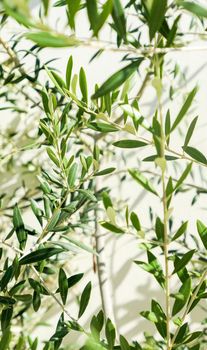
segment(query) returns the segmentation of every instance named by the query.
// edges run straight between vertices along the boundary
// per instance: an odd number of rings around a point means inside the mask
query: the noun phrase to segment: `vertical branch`
[[[165,174],[166,170],[165,151],[165,134],[164,130],[162,110],[161,97],[161,88],[162,90],[161,81],[161,77],[159,64],[157,56],[155,57],[156,63],[156,68],[157,78],[159,79],[160,85],[157,89],[159,116],[160,120],[161,132],[161,138],[160,136],[161,144],[161,155],[160,153],[162,163],[161,165],[161,169],[162,197],[163,216],[164,234],[164,254],[165,276],[165,297],[166,319],[167,343],[167,350],[171,350],[171,346],[170,323],[171,317],[170,294],[170,283],[169,264],[168,257],[169,253],[168,250],[169,246],[168,225],[168,216],[167,197],[166,193]]]

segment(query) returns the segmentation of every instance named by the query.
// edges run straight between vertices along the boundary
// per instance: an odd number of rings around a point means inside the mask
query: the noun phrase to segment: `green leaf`
[[[148,263],[146,263],[142,261],[136,260],[137,261],[133,261],[143,269],[153,275],[162,288],[164,287],[165,280],[161,265],[159,263],[156,257],[149,251],[147,251],[148,259]]]
[[[69,170],[68,175],[68,184],[70,188],[73,188],[77,177],[78,164],[77,163],[73,163]]]
[[[113,324],[109,318],[108,318],[106,322],[105,331],[106,338],[108,343],[108,348],[109,350],[113,350],[114,348],[116,333],[115,328]]]
[[[5,296],[0,296],[0,304],[5,305],[12,305],[16,303],[15,299]]]
[[[58,280],[59,288],[60,295],[64,305],[66,304],[67,297],[68,291],[68,282],[66,274],[64,270],[63,269],[62,267],[61,269],[60,267]]]
[[[135,212],[131,212],[130,217],[130,219],[134,228],[139,232],[141,229],[141,227],[139,219],[136,213]]]
[[[140,312],[141,317],[142,316],[148,320],[154,323],[157,323],[158,322],[158,318],[157,318],[155,313],[150,311],[144,311]]]
[[[145,146],[149,145],[148,144],[142,141],[134,140],[121,140],[116,142],[115,142],[112,144],[116,147],[123,148],[137,148]]]
[[[207,227],[199,220],[197,220],[197,230],[202,241],[205,248],[207,249]]]
[[[99,123],[93,122],[89,123],[88,122],[88,127],[96,131],[103,132],[101,133],[115,132],[119,130],[118,128],[113,125],[105,123],[97,122]]]
[[[47,259],[54,255],[56,255],[64,251],[62,250],[64,249],[56,248],[49,247],[47,248],[42,248],[28,254],[20,259],[19,263],[22,265],[29,264]]]
[[[96,19],[96,23],[95,21],[93,28],[94,36],[98,36],[98,34],[100,30],[103,26],[111,12],[113,7],[113,0],[107,0],[103,5],[103,9],[101,13],[100,13]],[[90,3],[90,0],[89,1]]]
[[[36,290],[34,290],[33,295],[33,299],[32,299],[34,311],[37,312],[39,309],[41,304],[41,300],[40,293]]]
[[[143,60],[143,58],[138,58],[138,59],[127,66],[123,68],[115,73],[103,83],[103,84],[95,93],[92,97],[94,99],[96,99],[109,93],[110,92],[115,90],[125,82],[138,68],[140,64]]]
[[[68,7],[68,18],[69,24],[71,28],[71,29],[75,29],[75,16],[78,11],[80,7],[81,0],[66,0]]]
[[[65,239],[76,246],[82,249],[95,255],[97,255],[96,251],[91,247],[80,241],[78,241],[73,238],[71,238],[67,236],[63,235],[64,240]]]
[[[151,305],[151,310],[156,316],[158,320],[159,321],[155,323],[156,328],[163,338],[166,338],[167,331],[166,320],[166,316],[162,308],[158,302],[154,300],[152,300]]]
[[[74,57],[70,56],[67,64],[66,73],[66,83],[67,89],[70,89],[70,85],[72,73],[73,65],[73,58]]]
[[[130,350],[131,348],[128,342],[124,336],[120,335],[120,339],[119,337],[120,342],[121,350]]]
[[[13,312],[13,307],[10,307],[3,309],[1,313],[1,328],[2,332],[5,332],[6,328],[10,325],[10,322],[12,318]]]
[[[194,14],[199,17],[202,17],[207,18],[207,8],[200,5],[195,2],[189,1],[178,0],[177,3],[184,9]]]
[[[81,296],[80,301],[80,305],[79,309],[78,318],[80,318],[82,316],[86,309],[89,302],[91,291],[91,282],[89,282],[84,289]]]
[[[183,223],[172,238],[171,241],[175,241],[176,240],[182,235],[186,232],[188,224],[188,221],[187,221]]]
[[[194,159],[199,162],[204,163],[202,164],[207,164],[207,160],[205,156],[197,149],[193,147],[188,146],[183,148],[185,153],[186,153]]]
[[[175,186],[174,190],[176,190],[180,187],[191,171],[192,165],[192,163],[190,163],[190,165],[189,163],[181,176],[178,180]]]
[[[186,344],[190,343],[199,338],[200,338],[203,333],[202,331],[196,331],[198,332],[194,332],[192,333],[187,335],[183,340],[182,344]]]
[[[183,147],[186,148],[191,138],[195,128],[197,122],[198,116],[194,118],[191,123],[189,127],[185,138],[184,145]]]
[[[25,35],[26,39],[33,41],[39,46],[42,47],[66,47],[75,46],[80,43],[79,42],[74,36],[66,36],[62,34],[60,34],[48,32],[38,31],[40,32],[26,33]]]
[[[96,198],[91,190],[79,189],[77,191],[82,194],[83,194],[83,196],[87,198],[89,200],[93,202],[97,202],[97,198]]]
[[[113,233],[123,234],[125,231],[119,227],[114,225],[109,222],[108,222],[102,221],[104,222],[100,222],[101,226],[110,231],[115,232]]]
[[[149,31],[150,41],[153,39],[156,33],[161,27],[164,20],[165,13],[167,8],[167,0],[153,0],[153,2],[150,10],[148,23],[149,25]]]
[[[191,278],[188,278],[182,285],[178,292],[179,298],[176,298],[176,299],[173,306],[172,312],[172,316],[175,316],[185,305],[188,301],[191,291]]]
[[[156,195],[158,195],[152,184],[150,183],[148,179],[144,177],[144,175],[140,172],[134,169],[129,169],[128,171],[131,176],[132,176],[135,181],[136,181],[143,187],[148,191]]]
[[[190,107],[195,96],[197,92],[197,87],[190,92],[186,100],[177,116],[172,126],[171,131],[171,132],[176,129],[176,128],[182,120],[186,114]]]
[[[125,39],[126,37],[126,20],[124,12],[124,10],[120,1],[121,0],[114,0],[113,2],[113,6],[112,17],[114,22],[115,28],[117,32],[119,37]]]
[[[85,72],[83,68],[81,67],[79,75],[79,83],[83,101],[87,104],[88,102],[88,93],[87,82]]]
[[[20,244],[20,248],[23,249],[24,249],[26,244],[27,238],[27,233],[25,229],[23,221],[20,210],[17,204],[16,204],[14,208],[13,215],[13,223],[17,236],[18,240]]]
[[[101,170],[98,172],[93,175],[95,176],[101,176],[109,174],[115,171],[117,169],[113,167],[109,167],[111,168],[108,168]]]
[[[91,27],[92,30],[94,30],[94,29],[97,24],[98,16],[97,1],[95,0],[86,0],[86,2],[87,12]]]
[[[60,217],[61,213],[61,209],[55,209],[52,215],[52,217],[51,217],[47,226],[47,232],[49,232],[53,231],[53,230],[56,226]]]
[[[194,256],[195,250],[190,250],[190,251],[183,255],[181,259],[177,261],[177,259],[174,263],[174,267],[173,274],[176,273],[177,273],[187,265],[192,258],[193,254]]]
[[[72,287],[79,282],[82,278],[84,274],[83,273],[79,273],[74,275],[69,277],[68,280],[68,288],[71,288]]]
[[[12,334],[9,327],[8,327],[2,335],[1,339],[0,340],[0,350],[7,350],[9,349],[9,345],[12,339]]]

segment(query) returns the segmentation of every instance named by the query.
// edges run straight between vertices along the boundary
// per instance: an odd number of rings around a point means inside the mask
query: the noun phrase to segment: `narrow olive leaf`
[[[89,123],[88,122],[88,127],[96,131],[103,132],[101,133],[115,132],[119,130],[118,128],[113,125],[105,123],[97,122],[99,123],[93,122]]]
[[[181,259],[177,260],[175,260],[174,265],[173,275],[175,273],[177,273],[187,265],[192,258],[193,254],[194,256],[195,250],[190,250],[190,251],[183,255]]]
[[[200,338],[203,333],[202,331],[198,331],[187,335],[183,340],[182,345],[185,344],[186,344],[190,343],[196,340],[198,340],[198,338]],[[192,348],[190,349],[192,350]]]
[[[79,41],[73,36],[66,36],[62,34],[60,34],[48,32],[38,31],[40,32],[26,33],[25,35],[26,39],[30,40],[36,43],[38,46],[43,47],[64,47],[75,46],[79,44]]]
[[[71,28],[71,29],[75,29],[75,16],[78,11],[80,7],[81,0],[66,0],[68,7],[68,18],[69,24]]]
[[[145,146],[149,145],[148,144],[142,141],[134,140],[121,140],[116,142],[115,142],[112,144],[116,147],[123,148],[137,148]]]
[[[0,341],[0,350],[8,350],[10,346],[9,346],[12,339],[12,334],[9,327],[8,327],[2,335]]]
[[[152,184],[151,184],[147,178],[145,178],[143,174],[142,174],[138,171],[134,169],[129,169],[128,171],[130,175],[131,175],[134,180],[135,180],[143,187],[148,191],[156,195],[158,195]]]
[[[49,248],[42,248],[30,253],[19,260],[20,265],[30,264],[36,262],[44,260],[49,258],[54,255],[56,255],[64,251],[60,248],[53,248],[47,247]]]
[[[91,190],[79,189],[76,191],[84,195],[84,197],[85,197],[89,200],[93,202],[97,202],[97,198],[96,198]]]
[[[91,293],[91,282],[89,282],[85,287],[83,291],[80,299],[80,303],[78,317],[79,319],[82,316],[86,309],[89,302],[90,297]]]
[[[87,82],[85,72],[83,68],[81,67],[79,75],[79,83],[83,101],[87,104],[88,102],[88,93]]]
[[[183,147],[184,152],[188,154],[191,157],[197,161],[203,163],[203,164],[207,164],[207,160],[205,156],[197,149],[193,147],[187,146],[188,147]]]
[[[113,0],[113,6],[112,17],[114,22],[115,28],[117,32],[119,37],[125,39],[126,37],[126,20],[124,12],[124,10],[120,1],[121,0]]]
[[[72,287],[79,282],[82,278],[84,274],[83,273],[79,273],[74,275],[69,277],[68,280],[68,288],[71,288]]]
[[[131,222],[134,228],[139,232],[141,229],[141,227],[139,219],[136,213],[135,212],[131,212],[130,217]]]
[[[59,161],[53,150],[49,147],[48,146],[46,150],[49,157],[56,166],[58,167],[60,166]]]
[[[71,238],[67,236],[63,235],[62,237],[71,243],[80,248],[95,255],[98,255],[95,250],[91,247],[80,241],[78,241],[73,238]]]
[[[10,324],[11,318],[12,320],[13,311],[13,307],[10,306],[10,307],[3,309],[1,313],[1,329],[3,333]]]
[[[154,300],[152,300],[151,305],[151,311],[155,314],[158,321],[158,322],[155,323],[155,325],[157,329],[160,334],[164,339],[166,338],[167,330],[166,320],[166,316],[162,308],[158,302]]]
[[[94,32],[94,36],[98,36],[98,34],[100,30],[103,26],[106,21],[106,20],[112,11],[113,7],[113,0],[108,0],[103,4],[102,11],[99,15],[97,19],[96,23],[94,23],[93,32]]]
[[[110,231],[115,233],[122,234],[125,232],[123,229],[110,223],[111,222],[107,222],[103,221],[104,222],[100,222],[101,226]]]
[[[33,295],[33,299],[32,299],[34,311],[37,312],[40,307],[41,303],[41,299],[40,294],[37,290],[34,290]]]
[[[172,311],[172,316],[175,316],[185,305],[188,302],[191,291],[191,278],[188,278],[182,285],[178,292],[177,296],[175,295],[176,300],[175,300]]]
[[[183,147],[185,147],[183,148],[187,147],[190,140],[194,131],[198,118],[198,116],[194,118],[191,123],[189,127],[185,138],[184,145]]]
[[[157,323],[158,321],[158,319],[155,313],[150,311],[144,311],[140,312],[140,315],[150,321],[154,323]]]
[[[180,326],[181,326],[175,340],[175,344],[179,344],[181,343],[182,345],[182,341],[185,336],[189,333],[189,326],[187,321],[186,324],[185,322],[182,326],[181,325],[179,322],[178,326]],[[190,349],[192,350],[196,350],[196,349]],[[197,350],[200,350],[198,348]]]
[[[120,335],[119,341],[120,339],[120,344],[121,350],[130,350],[131,348],[128,342],[124,336]]]
[[[181,175],[176,184],[174,190],[178,189],[182,184],[187,177],[191,171],[192,165],[192,163],[188,164],[182,175]]]
[[[98,171],[100,172],[95,173],[94,176],[101,176],[109,174],[115,171],[117,169],[113,167],[109,168],[108,168]]]
[[[97,1],[95,0],[86,0],[87,13],[88,15],[89,20],[91,27],[91,28],[93,31],[96,25],[97,25],[98,17]]]
[[[13,215],[13,222],[14,228],[16,232],[18,240],[20,244],[21,249],[24,249],[26,244],[27,238],[27,233],[25,229],[23,221],[20,210],[17,204],[16,204],[14,208]]]
[[[64,268],[60,268],[59,273],[58,282],[60,295],[64,305],[66,304],[68,291],[68,282],[66,274],[64,270],[62,269]]]
[[[171,128],[171,132],[176,129],[176,128],[182,120],[188,111],[197,92],[197,87],[195,87],[189,94],[186,100],[178,114]]]
[[[188,221],[187,221],[183,223],[179,228],[175,234],[172,238],[171,241],[175,241],[176,240],[182,235],[186,232],[188,224]]]
[[[167,8],[167,0],[153,0],[149,15],[148,23],[149,27],[149,31],[150,41],[153,39],[157,31],[159,31],[164,20],[165,13]]]
[[[69,170],[68,175],[68,184],[70,188],[73,188],[76,180],[77,175],[78,165],[77,163],[73,163]]]
[[[61,214],[61,209],[55,209],[54,213],[53,211],[52,217],[51,217],[47,226],[47,232],[54,231],[52,230],[56,227],[56,223],[57,224]]]
[[[207,8],[200,5],[195,2],[189,1],[178,0],[177,3],[179,5],[184,9],[190,12],[199,17],[202,17],[207,18]]]
[[[205,248],[207,249],[207,227],[199,220],[197,220],[197,230],[202,241]]]
[[[110,319],[108,318],[106,322],[105,330],[106,340],[107,338],[108,348],[109,350],[113,350],[114,348],[115,341],[116,335],[115,327],[114,326]]]
[[[110,92],[113,91],[123,84],[138,68],[140,64],[143,60],[143,58],[138,58],[138,59],[127,66],[118,71],[114,74],[108,79],[104,82],[102,86],[98,89],[92,97],[94,99],[98,98],[105,95]]]
[[[0,304],[5,305],[12,305],[16,303],[16,300],[13,298],[12,298],[5,296],[0,296]]]
[[[74,57],[70,56],[67,64],[66,73],[66,83],[67,89],[70,89],[71,78],[72,74],[73,64],[73,58]]]

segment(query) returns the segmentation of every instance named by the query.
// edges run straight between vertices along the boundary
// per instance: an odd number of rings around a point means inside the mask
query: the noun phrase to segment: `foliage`
[[[11,24],[18,30],[7,41],[1,35],[0,42],[5,55],[0,69],[2,110],[14,116],[11,125],[4,129],[1,136],[1,244],[1,278],[0,282],[1,330],[0,350],[13,349],[50,350],[65,349],[93,349],[148,350],[153,349],[202,350],[206,348],[206,320],[202,320],[196,329],[188,317],[195,308],[204,307],[203,301],[207,298],[206,271],[207,225],[197,218],[197,233],[190,235],[187,221],[173,215],[173,199],[187,191],[193,196],[192,205],[206,192],[206,181],[198,185],[186,182],[189,177],[195,177],[196,169],[203,173],[207,164],[206,155],[193,146],[192,140],[199,118],[194,116],[185,132],[183,126],[196,99],[198,87],[194,87],[186,93],[177,114],[170,107],[170,100],[177,99],[183,73],[172,59],[168,60],[168,52],[190,49],[188,34],[199,35],[205,39],[207,8],[195,1],[133,0],[126,2],[119,0],[76,0],[40,1],[38,15],[32,11],[30,1],[2,0],[1,5],[1,33]],[[137,339],[127,339],[119,333],[113,318],[106,309],[100,268],[102,252],[98,246],[98,231],[113,235],[132,235],[146,259],[131,261],[149,273],[150,278],[154,278],[164,300],[162,304],[153,296],[149,303],[149,309],[141,312],[141,316],[154,325],[156,334],[138,334]],[[41,53],[50,48],[60,48],[73,46],[90,47],[98,49],[90,60],[94,60],[106,50],[122,53],[123,66],[101,84],[92,88],[92,94],[85,71],[82,67],[78,75],[74,73],[73,56],[69,56],[64,77],[56,68],[54,60],[43,61]],[[83,325],[82,316],[87,313],[89,303],[93,302],[93,286],[90,280],[83,285],[77,298],[77,311],[75,316],[69,312],[68,299],[70,292],[83,278],[83,270],[73,274],[68,267],[74,256],[82,252],[92,254],[95,269],[98,273],[102,299],[102,309],[96,314],[90,316],[90,327]],[[140,188],[161,207],[162,215],[158,214],[157,208],[150,208],[151,228],[145,228],[140,218],[129,202],[125,211],[120,198],[115,200],[112,187],[103,187],[99,181],[104,177],[116,177],[121,184],[129,181],[135,192]],[[31,336],[32,330],[38,327],[44,314],[55,304],[60,316],[53,335],[42,344],[40,340]],[[149,84],[155,89],[156,102],[152,115],[147,119],[140,102]],[[65,15],[61,28],[50,26],[49,15],[52,9],[57,11],[62,10]],[[89,28],[88,39],[78,38],[77,31],[83,13],[88,18]],[[74,330],[84,337],[84,344],[74,345],[70,343],[70,335]],[[109,43],[101,40],[101,31],[109,27],[115,40]],[[182,143],[179,150],[173,146],[175,136],[180,132]],[[32,227],[26,225],[25,215],[29,213],[33,218]],[[133,90],[134,81],[141,81],[139,92]],[[186,36],[181,27],[183,21],[187,23]],[[163,100],[167,94],[169,104],[166,109]],[[108,166],[104,165],[110,154],[112,162]],[[167,73],[173,83],[166,85]],[[145,165],[150,163],[153,170],[145,170]],[[130,23],[130,16],[136,17],[136,22]],[[144,160],[140,151],[144,148],[146,153]],[[28,68],[28,62],[32,63],[32,69]]]

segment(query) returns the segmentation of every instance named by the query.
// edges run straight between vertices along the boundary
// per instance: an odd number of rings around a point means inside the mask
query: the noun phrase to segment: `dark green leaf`
[[[61,268],[60,267],[59,274],[58,282],[59,286],[59,290],[61,297],[62,300],[64,305],[66,304],[67,297],[68,291],[68,282],[67,277],[65,271]]]
[[[26,244],[27,238],[27,233],[25,229],[23,221],[20,210],[17,204],[16,204],[14,208],[13,215],[13,223],[17,236],[18,240],[20,244],[21,249],[25,249],[24,248]]]
[[[176,273],[177,273],[187,265],[191,259],[195,252],[195,250],[190,250],[190,251],[183,255],[181,259],[179,261],[175,261],[174,264],[174,269],[173,274]]]
[[[199,162],[204,163],[202,164],[207,164],[207,160],[205,156],[197,149],[189,146],[183,148],[185,153],[186,153],[194,159]]]
[[[108,93],[115,90],[125,82],[138,68],[143,59],[144,58],[138,58],[138,59],[127,66],[123,68],[114,74],[108,79],[105,82],[95,93],[92,97],[94,99],[96,99],[107,94]]]
[[[114,348],[115,339],[116,335],[115,328],[110,319],[108,318],[106,322],[105,331],[106,338],[108,343],[108,348],[109,350],[113,350]]]
[[[119,227],[114,225],[109,222],[100,222],[101,226],[102,226],[106,229],[115,233],[122,234],[125,232],[124,230]]]
[[[116,147],[123,148],[137,148],[145,146],[149,145],[148,144],[142,141],[134,140],[121,140],[116,142],[115,142],[112,144]]]
[[[199,220],[197,220],[197,230],[202,241],[205,248],[207,249],[207,227]]]
[[[121,3],[120,0],[113,0],[113,6],[112,17],[114,22],[115,28],[117,32],[119,37],[124,39],[125,41],[126,35],[126,20],[123,8]]]
[[[87,104],[88,102],[88,93],[87,82],[85,72],[83,68],[81,67],[79,75],[79,83],[83,101]]]
[[[103,5],[103,9],[101,13],[98,16],[96,20],[96,24],[95,22],[93,27],[94,35],[94,36],[98,36],[98,34],[100,30],[103,26],[111,12],[113,7],[113,0],[107,0]],[[90,3],[90,0],[89,1]]]
[[[33,301],[32,299],[33,303],[33,307],[35,312],[37,312],[41,304],[41,300],[40,293],[38,291],[34,290],[33,295]]]
[[[134,228],[138,231],[142,230],[141,229],[141,227],[139,219],[136,213],[135,212],[131,212],[130,217],[130,219]]]
[[[129,344],[125,337],[121,335],[120,336],[120,342],[121,350],[130,350],[131,349]]]
[[[70,57],[67,64],[66,73],[66,85],[68,89],[70,89],[70,85],[72,73],[73,63],[73,59],[71,55]]]
[[[86,309],[89,302],[91,291],[91,282],[89,282],[84,289],[81,296],[80,301],[80,305],[79,309],[78,318],[80,318],[82,316]]]
[[[187,177],[191,171],[192,165],[192,163],[190,163],[190,165],[189,163],[181,176],[178,180],[175,186],[174,190],[178,189],[182,184],[183,182]]]
[[[191,278],[188,278],[183,284],[179,290],[178,295],[180,297],[176,297],[175,295],[176,299],[175,302],[173,306],[172,312],[172,316],[175,316],[185,305],[188,301],[191,291]]]
[[[9,307],[4,309],[3,309],[1,313],[1,329],[3,333],[10,324],[11,319],[13,314],[13,307]]]
[[[167,7],[167,0],[153,0],[149,14],[149,18],[148,22],[149,26],[149,31],[150,41],[153,39],[157,31],[159,31],[160,28],[163,22],[165,14]]]
[[[3,334],[0,340],[0,350],[7,350],[9,349],[9,345],[12,339],[12,333],[10,332],[10,328],[8,327]]]
[[[80,7],[81,0],[66,0],[68,7],[68,16],[69,24],[71,28],[71,29],[75,29],[75,16],[78,11]]]
[[[21,258],[19,262],[21,266],[22,265],[29,264],[47,259],[54,255],[58,254],[64,251],[62,250],[64,249],[56,248],[49,247],[47,248],[42,248],[30,253],[22,258]]]
[[[197,122],[198,116],[194,118],[189,127],[185,138],[184,145],[183,147],[186,148],[191,138],[195,128]]]
[[[16,300],[15,302],[15,299],[5,296],[0,296],[0,304],[5,305],[11,305],[15,304]]]
[[[95,173],[94,176],[101,176],[109,174],[115,171],[117,169],[113,167],[109,168],[108,168],[98,171],[100,172]]]
[[[178,238],[186,232],[188,224],[188,221],[187,221],[183,223],[172,238],[171,241],[177,240]]]
[[[70,188],[73,188],[77,177],[78,164],[77,163],[73,163],[69,170],[68,175],[68,184]]]

